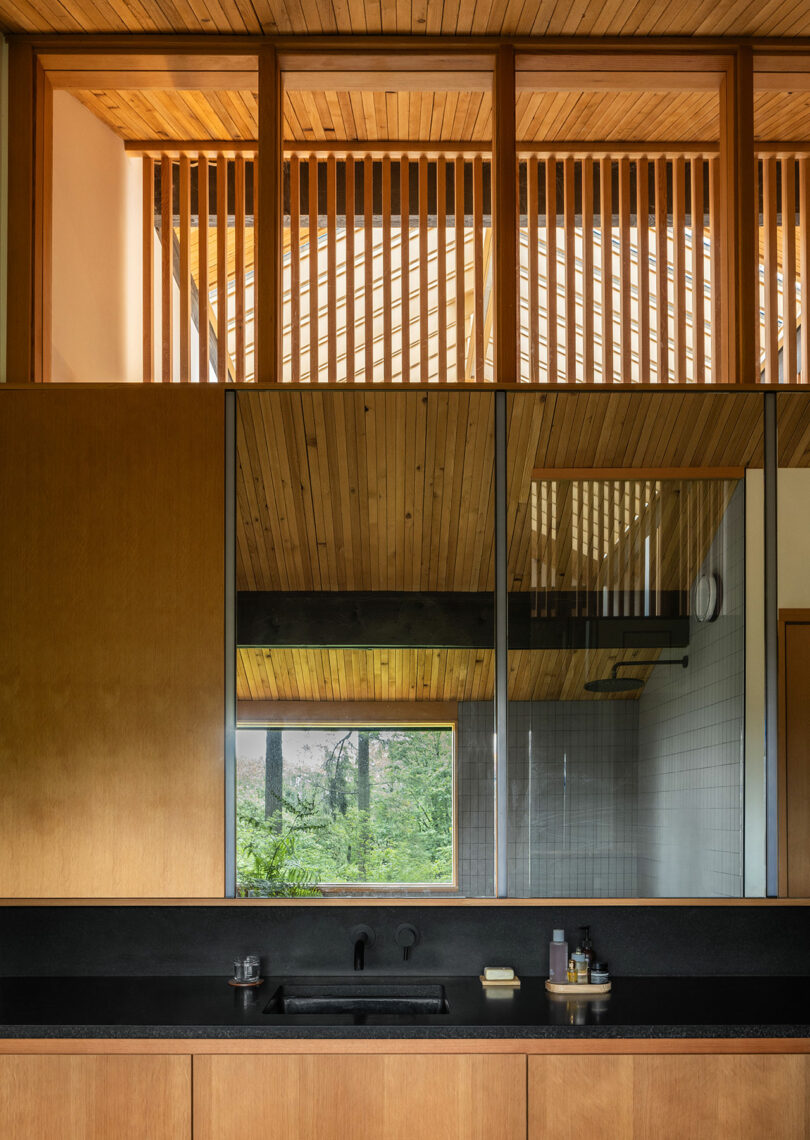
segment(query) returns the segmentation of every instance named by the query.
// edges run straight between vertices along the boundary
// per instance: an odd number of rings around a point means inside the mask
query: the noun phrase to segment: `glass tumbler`
[[[248,955],[234,959],[234,973],[233,980],[238,983],[243,984],[252,984],[258,982],[260,977],[260,960],[258,956],[254,955]]]

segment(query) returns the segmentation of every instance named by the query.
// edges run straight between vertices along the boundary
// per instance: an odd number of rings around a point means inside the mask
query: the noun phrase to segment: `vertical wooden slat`
[[[776,160],[774,156],[766,156],[762,158],[763,172],[764,275],[765,285],[764,308],[764,379],[766,383],[778,383],[778,265],[777,242],[777,199]]]
[[[365,155],[363,162],[363,201],[364,223],[364,374],[366,383],[372,383],[374,366],[373,351],[374,334],[373,321],[373,161],[371,155]]]
[[[565,241],[565,331],[566,381],[572,384],[577,380],[576,357],[576,264],[575,231],[575,166],[573,156],[568,156],[564,161],[563,169],[564,179],[564,219]]]
[[[614,379],[613,354],[613,260],[612,245],[613,213],[612,190],[612,161],[610,157],[605,157],[600,160],[600,225],[602,290],[601,288],[602,316],[602,379],[604,383],[612,383]]]
[[[146,154],[143,158],[142,207],[142,310],[143,332],[143,382],[150,382],[154,380],[154,243],[155,230],[154,221],[154,159]]]
[[[668,350],[669,334],[668,299],[668,219],[667,158],[658,156],[655,161],[655,235],[656,257],[657,379],[659,384],[669,383],[669,354]]]
[[[383,324],[384,335],[383,352],[383,374],[385,382],[390,382],[392,378],[392,323],[391,300],[391,160],[387,154],[382,160],[382,229],[383,251]]]
[[[217,375],[219,384],[228,381],[228,316],[227,271],[228,209],[227,194],[227,159],[224,154],[218,154],[217,159],[217,349]]]
[[[476,155],[473,161],[473,226],[474,248],[474,342],[475,346],[474,365],[474,378],[477,384],[483,382],[484,376],[484,288],[483,265],[483,162],[480,155]]]
[[[720,383],[724,374],[722,357],[723,353],[723,336],[722,323],[724,314],[723,295],[723,270],[720,193],[722,182],[718,157],[709,159],[709,229],[711,240],[710,263],[710,318],[711,340],[711,382]]]
[[[693,156],[690,161],[691,185],[692,275],[692,304],[694,381],[702,384],[706,382],[705,356],[705,294],[704,269],[704,164],[701,156]]]
[[[210,329],[209,306],[209,221],[210,214],[209,199],[209,177],[208,160],[205,155],[198,155],[197,205],[198,225],[198,336],[199,382],[206,383],[210,381],[210,354],[209,339]]]
[[[527,214],[528,256],[527,260],[528,272],[528,323],[529,329],[528,344],[529,378],[532,383],[539,382],[539,343],[538,272],[538,159],[532,155],[527,162]]]
[[[161,286],[162,308],[162,382],[167,383],[173,381],[173,186],[172,159],[164,154],[161,158]]]
[[[789,156],[781,159],[782,189],[782,223],[783,233],[782,240],[783,262],[783,380],[788,383],[795,383],[797,379],[796,270],[796,232],[795,157]]]
[[[258,52],[258,112],[259,150],[254,169],[258,174],[258,185],[254,189],[254,259],[255,274],[254,289],[255,379],[259,382],[273,382],[281,379],[282,303],[282,176],[283,164],[282,141],[282,105],[281,76],[276,49],[272,46],[262,46]]]
[[[546,234],[547,324],[547,378],[549,383],[556,383],[558,379],[557,346],[557,185],[556,162],[554,155],[549,155],[545,161],[545,210]]]
[[[495,358],[494,375],[498,383],[509,383],[518,381],[518,259],[517,255],[518,227],[516,174],[515,49],[511,44],[503,44],[496,49],[493,91],[493,160],[492,164],[494,265],[493,283],[494,299]],[[476,365],[476,381],[483,381],[483,361],[480,374]],[[483,356],[483,326],[481,332],[481,350]]]
[[[190,160],[188,154],[182,154],[179,161],[179,316],[180,351],[179,364],[181,382],[189,382],[190,377],[191,282],[190,259],[191,226],[190,173]]]
[[[631,210],[630,191],[630,159],[626,156],[622,156],[619,161],[619,218],[620,240],[620,309],[621,331],[621,381],[628,384],[632,378],[632,307],[630,229]]]
[[[427,384],[429,377],[429,285],[428,262],[428,158],[422,154],[419,159],[419,261],[420,325],[420,381]]]
[[[23,383],[34,381],[35,325],[34,305],[36,270],[36,228],[35,187],[37,180],[37,148],[32,145],[38,126],[36,100],[41,87],[36,81],[38,64],[32,47],[26,43],[11,43],[8,55],[8,187],[7,296],[6,378],[8,382]]]
[[[441,384],[447,382],[447,292],[446,269],[446,158],[440,155],[437,160],[436,171],[437,196],[437,282],[438,336],[438,379]]]
[[[337,293],[336,288],[337,266],[336,244],[337,214],[336,183],[336,160],[334,154],[330,154],[327,159],[326,169],[327,215],[327,372],[329,384],[337,383]]]
[[[346,381],[354,381],[355,377],[355,205],[355,162],[353,156],[347,156],[345,163],[345,242],[346,249],[345,290],[346,363],[345,376]]]
[[[583,320],[583,380],[590,384],[594,379],[594,240],[593,159],[587,155],[582,161],[581,167],[582,187],[582,236],[583,248],[582,271]]]
[[[238,154],[234,161],[234,178],[235,200],[234,218],[235,290],[235,377],[238,382],[244,382],[246,378],[245,339],[245,163],[243,155]]]
[[[310,383],[315,384],[319,382],[319,249],[318,228],[319,214],[318,191],[318,158],[311,154],[308,163],[308,208],[309,282],[309,375]]]
[[[801,312],[800,316],[801,340],[801,383],[810,385],[810,223],[810,159],[802,156],[799,160],[800,185],[799,190],[799,248],[801,283]]]
[[[401,275],[401,330],[402,380],[406,383],[411,381],[410,348],[411,344],[410,331],[411,326],[410,315],[410,204],[409,196],[410,182],[410,164],[407,156],[403,155],[400,159],[400,191]]]
[[[300,382],[300,252],[301,248],[300,231],[300,161],[298,156],[294,154],[289,158],[290,214],[290,380],[295,383]]]
[[[721,83],[720,104],[721,113],[720,152],[722,180],[721,200],[724,206],[721,235],[724,243],[727,288],[723,290],[724,317],[720,324],[721,332],[727,343],[724,366],[714,378],[717,383],[725,374],[728,382],[757,383],[760,377],[756,338],[758,324],[757,279],[758,260],[757,251],[756,201],[757,173],[754,143],[754,98],[753,53],[751,46],[743,45],[735,48],[731,69]]]
[[[686,283],[685,260],[685,168],[683,156],[676,156],[673,160],[673,266],[674,292],[674,355],[675,383],[686,383]]]
[[[464,158],[460,156],[455,159],[454,176],[454,231],[455,277],[456,345],[456,379],[460,384],[466,377],[466,324],[465,301],[465,254],[464,249],[465,219],[464,183],[465,165]]]
[[[643,383],[650,382],[650,270],[649,247],[649,165],[647,157],[639,157],[636,162],[638,276],[639,374],[639,380]]]

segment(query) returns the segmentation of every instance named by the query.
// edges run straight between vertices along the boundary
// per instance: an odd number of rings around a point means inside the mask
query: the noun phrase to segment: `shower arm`
[[[615,680],[617,677],[618,669],[624,667],[654,666],[661,665],[670,665],[674,666],[679,665],[686,669],[689,659],[686,655],[682,658],[678,659],[666,659],[644,660],[624,661],[614,664],[611,671],[611,678]]]

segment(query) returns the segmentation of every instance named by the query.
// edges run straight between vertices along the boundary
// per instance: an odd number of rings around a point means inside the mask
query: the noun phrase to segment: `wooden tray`
[[[512,979],[504,980],[488,980],[483,974],[478,976],[481,983],[484,988],[502,988],[513,989],[520,988],[521,984],[520,978],[516,976]]]
[[[581,996],[607,994],[611,991],[611,982],[597,984],[591,983],[554,983],[549,980],[545,980],[545,986],[546,990],[555,994],[564,994],[572,997],[577,996]]]

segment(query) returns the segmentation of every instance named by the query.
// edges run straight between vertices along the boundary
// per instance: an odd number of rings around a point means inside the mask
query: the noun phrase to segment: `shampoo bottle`
[[[557,983],[565,983],[567,979],[568,955],[568,949],[563,929],[553,929],[553,938],[549,947],[549,981]]]

